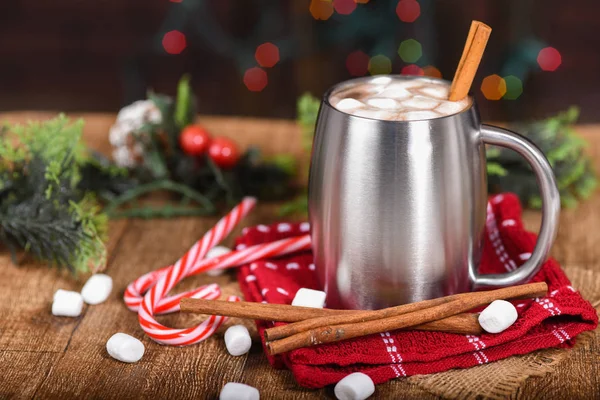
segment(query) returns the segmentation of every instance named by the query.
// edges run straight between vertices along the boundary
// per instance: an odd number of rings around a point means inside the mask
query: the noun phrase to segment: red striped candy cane
[[[156,284],[152,285],[150,273],[141,286],[150,285],[151,287],[145,296],[138,310],[138,319],[141,327],[152,339],[162,344],[185,345],[197,343],[209,337],[219,328],[226,318],[222,316],[211,316],[198,326],[182,329],[173,329],[165,326],[156,321],[154,317],[165,296],[172,288],[189,274],[193,265],[205,257],[207,252],[231,232],[239,222],[254,206],[257,201],[253,198],[244,198],[240,204],[224,217],[197,242],[192,247],[186,254],[171,267],[161,270],[156,273],[158,277]],[[236,296],[230,296],[227,301],[240,301]]]
[[[267,258],[275,257],[300,251],[310,249],[311,243],[309,234],[298,237],[294,237],[248,247],[242,250],[235,251],[213,258],[200,260],[194,265],[191,268],[187,275],[190,276],[208,271],[214,269],[224,269],[246,264],[255,261]],[[139,278],[128,286],[124,298],[127,305],[132,311],[138,311],[139,306],[143,298],[143,294],[147,289],[155,284],[158,279],[166,273],[166,269],[161,269],[147,274]],[[198,298],[198,294],[199,288],[191,291],[180,294],[161,300],[173,306],[171,308],[167,308],[161,304],[160,308],[166,308],[161,313],[173,312],[179,310],[179,300],[184,297],[189,297]],[[157,308],[155,314],[159,313]]]

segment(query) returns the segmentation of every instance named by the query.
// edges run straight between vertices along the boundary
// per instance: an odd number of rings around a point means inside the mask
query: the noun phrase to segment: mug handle
[[[540,232],[533,252],[529,259],[520,267],[507,273],[481,275],[471,267],[471,278],[475,287],[508,286],[524,283],[537,273],[547,258],[557,232],[560,209],[560,198],[552,168],[542,152],[530,141],[521,135],[505,129],[487,125],[481,125],[481,138],[487,144],[505,147],[514,150],[526,159],[531,166],[536,175],[537,183],[540,189],[542,202],[542,218]]]

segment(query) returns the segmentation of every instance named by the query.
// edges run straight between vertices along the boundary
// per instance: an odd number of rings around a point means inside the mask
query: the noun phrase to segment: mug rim
[[[336,111],[351,117],[371,121],[375,121],[385,123],[392,123],[396,124],[401,123],[409,123],[431,121],[435,121],[447,118],[451,118],[470,113],[475,107],[475,99],[470,91],[467,96],[471,99],[469,106],[457,113],[433,118],[406,121],[386,120],[355,115],[338,109],[330,103],[329,99],[332,93],[344,86],[360,82],[367,82],[383,77],[390,77],[394,79],[400,78],[404,80],[426,79],[451,84],[451,82],[441,78],[434,77],[415,75],[389,74],[383,74],[379,75],[376,75],[364,77],[359,77],[339,82],[332,86],[323,94],[322,101],[323,104]]]

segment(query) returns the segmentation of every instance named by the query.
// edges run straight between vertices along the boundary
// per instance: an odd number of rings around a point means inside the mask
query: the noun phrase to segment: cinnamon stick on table
[[[547,284],[542,282],[488,291],[469,293],[454,296],[454,300],[431,307],[408,313],[386,318],[369,321],[326,326],[298,333],[288,337],[266,343],[267,348],[270,354],[274,355],[304,347],[344,340],[392,330],[406,328],[452,316],[489,303],[495,300],[519,298],[525,296],[538,297],[547,293]]]
[[[353,314],[337,315],[335,316],[331,315],[314,318],[267,329],[264,334],[267,341],[281,339],[299,333],[323,327],[341,324],[356,323],[391,317],[421,310],[450,302],[450,301],[470,296],[474,293],[463,293],[419,302],[402,305],[374,311],[361,311]],[[535,297],[544,295],[547,290],[547,285],[543,282],[527,287],[532,287],[533,292],[527,293],[526,297]],[[502,299],[515,299],[515,297],[502,297]]]
[[[468,95],[470,89],[474,78],[482,57],[488,40],[491,33],[491,28],[487,25],[479,21],[472,21],[470,29],[466,43],[450,89],[449,100],[453,101],[457,101],[461,100]]]
[[[232,317],[284,322],[309,321],[313,319],[340,317],[346,321],[349,316],[377,312],[375,311],[349,310],[321,309],[278,304],[267,304],[251,302],[232,302],[226,301],[184,298],[180,302],[180,311],[185,312],[213,315],[220,315]],[[478,334],[482,331],[475,314],[460,314],[451,317],[413,327],[413,329],[463,334]],[[363,318],[361,320],[368,320]]]

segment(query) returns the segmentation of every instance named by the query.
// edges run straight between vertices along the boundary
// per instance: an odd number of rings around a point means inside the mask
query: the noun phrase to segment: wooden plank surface
[[[17,267],[11,265],[6,251],[0,252],[0,398],[178,398],[213,399],[226,381],[237,381],[260,387],[262,398],[292,399],[333,398],[331,388],[314,391],[298,387],[290,372],[272,369],[257,344],[247,356],[233,357],[226,352],[220,334],[200,344],[183,348],[161,346],[147,339],[139,327],[135,314],[126,309],[122,301],[123,291],[129,282],[143,273],[170,263],[180,255],[218,219],[213,217],[147,221],[139,220],[111,222],[107,273],[113,277],[114,289],[108,301],[100,305],[85,308],[81,317],[73,319],[53,317],[50,313],[51,296],[57,288],[79,290],[85,277],[74,279],[67,274],[30,263]],[[514,394],[513,398],[600,398],[600,339],[595,331],[590,339],[570,352],[569,358],[558,366],[555,372],[540,378],[531,378]],[[600,192],[577,209],[563,212],[557,240],[552,253],[562,263],[600,271],[600,247],[596,245],[600,236]],[[243,146],[258,145],[268,153],[287,152],[297,155],[301,154],[297,129],[293,122],[211,118],[201,119],[214,133],[236,138]],[[110,358],[105,349],[106,340],[118,330],[141,338],[146,347],[146,355],[137,364],[123,364]],[[405,380],[399,379],[377,386],[376,398],[437,398]],[[85,138],[94,148],[107,151],[106,133],[113,117],[109,115],[82,115],[87,119]],[[276,221],[276,205],[261,204],[246,221],[247,225]],[[600,126],[581,127],[580,132],[591,141],[590,151],[596,160],[600,159]],[[173,315],[159,318],[166,323],[181,327],[200,321],[202,317],[191,315]],[[34,113],[0,115],[0,120],[22,121],[28,118],[45,118],[50,114]],[[199,276],[186,279],[176,290],[190,288],[216,279]],[[540,219],[538,212],[526,211],[524,216],[526,227],[537,231]],[[217,279],[225,291],[236,291],[237,284],[230,273]]]

